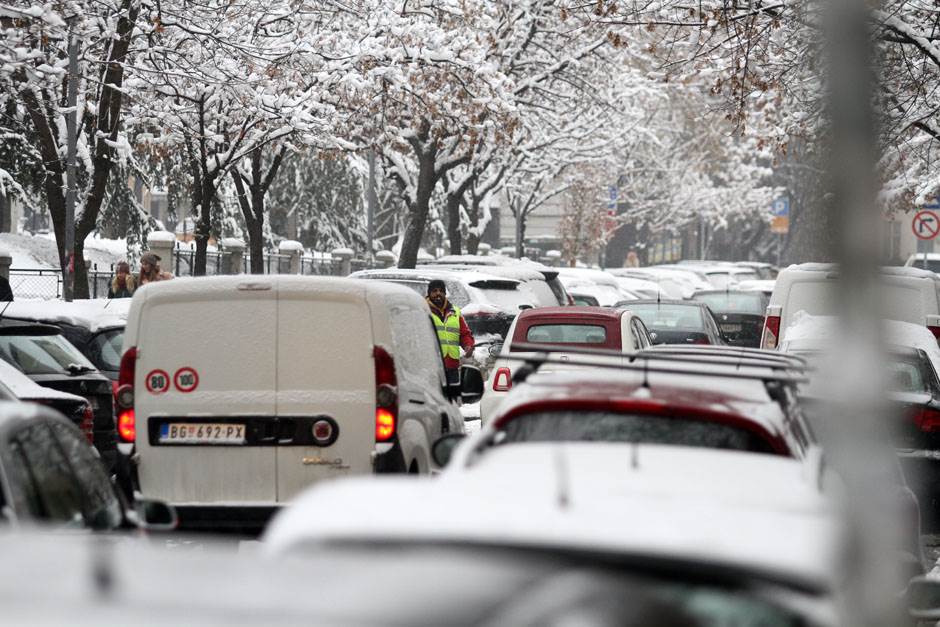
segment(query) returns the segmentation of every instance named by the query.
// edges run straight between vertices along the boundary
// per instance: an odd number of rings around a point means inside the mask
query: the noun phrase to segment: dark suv
[[[93,439],[108,472],[114,471],[117,460],[116,434],[113,407],[112,387],[110,380],[99,372],[89,360],[61,335],[60,329],[56,326],[11,320],[0,320],[0,358],[16,367],[39,385],[80,396],[89,402],[94,413]]]

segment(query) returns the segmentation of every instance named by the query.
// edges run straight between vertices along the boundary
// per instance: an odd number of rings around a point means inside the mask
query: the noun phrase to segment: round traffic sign
[[[198,387],[199,379],[197,372],[193,368],[187,367],[183,367],[176,371],[174,378],[174,383],[178,391],[184,393],[188,393],[193,391]]]
[[[161,394],[167,392],[170,387],[170,376],[166,371],[159,369],[155,369],[148,373],[145,378],[145,384],[148,391],[152,394]]]
[[[912,222],[912,229],[915,236],[920,239],[925,240],[930,240],[935,238],[940,232],[940,215],[933,211],[929,210],[921,210],[914,215]]]

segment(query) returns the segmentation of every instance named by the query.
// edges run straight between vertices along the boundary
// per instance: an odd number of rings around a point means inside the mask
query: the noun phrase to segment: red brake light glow
[[[914,416],[914,421],[919,430],[923,432],[935,432],[940,431],[940,411],[925,407],[919,409]]]
[[[115,398],[118,413],[117,428],[119,439],[126,444],[135,442],[136,432],[134,406],[134,383],[136,367],[137,353],[136,347],[130,347],[121,358],[118,383]]]
[[[375,346],[373,353],[375,365],[376,399],[375,422],[375,442],[380,443],[390,442],[395,437],[398,409],[397,386],[397,378],[393,357],[383,347]]]
[[[117,429],[120,440],[125,443],[134,443],[136,435],[135,414],[133,408],[129,408],[120,411],[118,418],[118,422]]]

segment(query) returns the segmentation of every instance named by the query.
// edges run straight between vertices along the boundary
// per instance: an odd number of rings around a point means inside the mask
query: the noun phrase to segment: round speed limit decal
[[[170,377],[167,372],[157,369],[147,373],[145,380],[145,384],[148,391],[152,394],[161,394],[167,392],[170,387]]]
[[[174,376],[174,383],[178,391],[184,393],[188,393],[193,391],[198,387],[199,379],[197,372],[193,368],[187,367],[178,369]]]

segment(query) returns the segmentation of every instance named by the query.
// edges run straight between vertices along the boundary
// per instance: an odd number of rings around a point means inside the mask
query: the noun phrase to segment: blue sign
[[[608,190],[609,192],[609,196],[608,209],[612,210],[616,210],[617,206],[618,194],[618,188],[614,186],[609,186]]]
[[[780,197],[773,201],[772,206],[772,215],[775,217],[789,217],[789,197]]]

